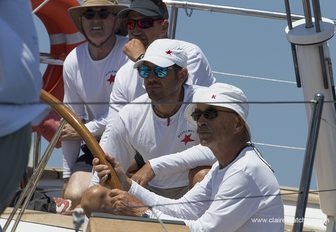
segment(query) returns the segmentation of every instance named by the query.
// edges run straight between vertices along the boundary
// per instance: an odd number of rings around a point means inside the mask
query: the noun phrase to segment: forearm
[[[85,125],[88,129],[94,136],[98,138],[101,137],[105,129],[107,123],[107,119],[105,118],[100,118],[102,119],[93,120],[86,123]]]
[[[78,157],[80,149],[80,141],[62,141],[62,145],[63,161],[63,177],[66,178],[70,177],[71,171],[71,169],[76,161]]]
[[[163,197],[151,192],[138,184],[132,180],[132,185],[128,192],[136,197],[144,203],[144,205],[149,207],[150,209],[155,210],[156,214],[161,215],[166,218],[171,217],[168,219],[173,219],[173,218],[181,220],[182,219],[196,219],[196,214],[192,210],[194,209],[189,207],[192,206],[189,204],[187,199],[183,197],[177,200]]]
[[[204,146],[198,145],[184,151],[177,153],[159,157],[154,159],[149,160],[149,161],[154,172],[155,173],[163,172],[168,173],[174,173],[179,171],[188,170],[200,166],[210,166],[217,160],[213,154],[210,149]]]

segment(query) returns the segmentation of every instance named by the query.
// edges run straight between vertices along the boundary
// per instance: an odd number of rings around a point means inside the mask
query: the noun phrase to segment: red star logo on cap
[[[216,99],[216,95],[214,93],[211,98],[212,99]]]
[[[115,75],[110,74],[112,75],[109,77],[110,78],[106,80],[111,84],[113,84],[111,83],[115,81]]]
[[[185,135],[185,137],[180,141],[183,142],[185,143],[186,146],[188,142],[190,142],[195,141],[191,138],[191,134],[187,135]]]
[[[167,55],[171,55],[172,53],[172,51],[171,50],[167,50],[166,53]]]

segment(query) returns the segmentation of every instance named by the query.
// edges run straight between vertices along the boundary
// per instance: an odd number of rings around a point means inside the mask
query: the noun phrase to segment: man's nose
[[[200,126],[205,125],[206,124],[208,120],[204,117],[204,115],[203,113],[197,121],[197,125]]]

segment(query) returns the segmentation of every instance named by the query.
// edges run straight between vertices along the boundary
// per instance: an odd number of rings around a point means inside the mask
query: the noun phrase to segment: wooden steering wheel
[[[40,97],[42,101],[48,104],[62,117],[75,129],[85,142],[87,146],[95,158],[99,158],[100,162],[105,165],[108,165],[111,172],[111,176],[109,179],[111,187],[121,189],[121,184],[117,175],[110,163],[106,160],[104,152],[93,135],[89,131],[79,118],[60,101],[56,98],[44,90],[42,90]]]

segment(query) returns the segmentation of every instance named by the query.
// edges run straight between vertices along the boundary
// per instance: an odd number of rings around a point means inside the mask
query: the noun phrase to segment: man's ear
[[[161,25],[162,32],[165,36],[166,35],[168,34],[168,30],[169,24],[168,20],[164,20]]]
[[[183,68],[179,70],[178,73],[178,79],[183,83],[185,83],[187,80],[188,76],[188,72],[187,68]]]
[[[235,126],[236,124],[235,128],[237,133],[241,133],[240,132],[245,130],[245,123],[243,119],[238,115],[236,115],[235,120]]]

